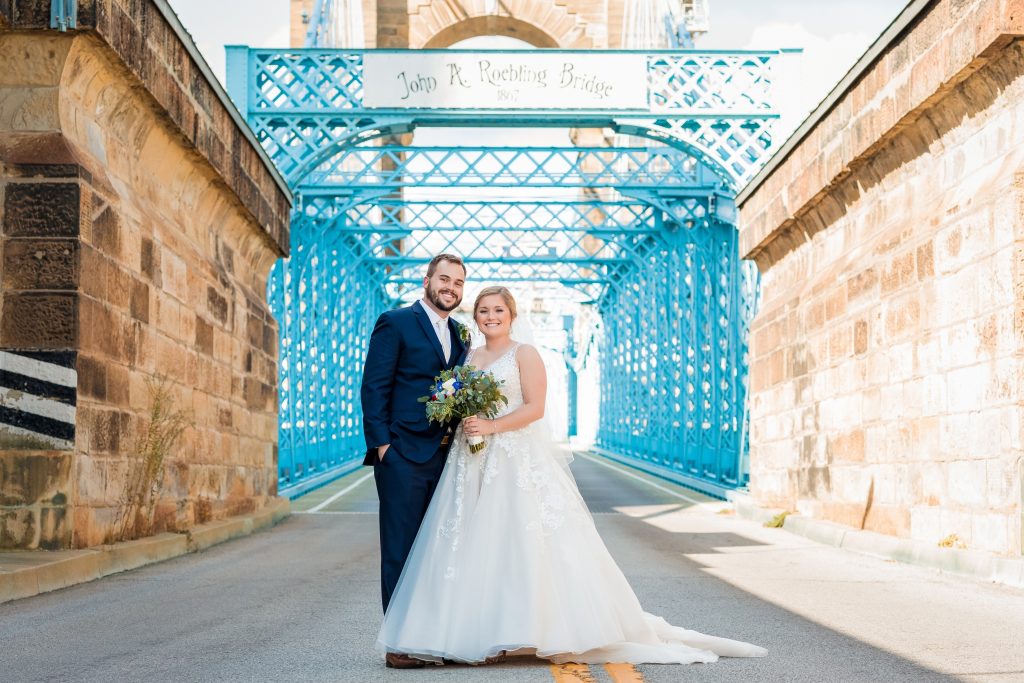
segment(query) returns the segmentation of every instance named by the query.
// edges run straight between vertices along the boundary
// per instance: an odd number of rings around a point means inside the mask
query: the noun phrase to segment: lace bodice
[[[450,478],[451,495],[437,505],[436,536],[448,540],[452,552],[457,552],[461,544],[463,523],[468,510],[475,509],[481,498],[496,495],[505,499],[525,497],[526,512],[516,521],[531,533],[549,534],[562,525],[570,501],[579,497],[575,486],[553,459],[550,436],[541,436],[537,422],[521,428],[484,436],[486,448],[478,454],[471,454],[467,446],[462,424],[457,427],[443,478]],[[497,380],[502,381],[501,390],[509,402],[498,409],[498,418],[521,407],[524,401],[517,355],[520,344],[516,343],[487,367],[474,366],[472,351],[466,360],[467,364],[492,373]],[[454,565],[450,565],[444,577],[454,579]],[[484,492],[490,486],[500,487],[505,493]],[[586,514],[586,507],[580,507],[581,514]]]
[[[491,372],[498,381],[502,381],[501,390],[508,400],[508,404],[500,407],[498,413],[499,417],[511,412],[523,404],[523,395],[520,375],[516,352],[520,345],[516,342],[513,346],[488,366],[476,369]],[[479,347],[472,349],[466,363],[473,366],[473,358]]]

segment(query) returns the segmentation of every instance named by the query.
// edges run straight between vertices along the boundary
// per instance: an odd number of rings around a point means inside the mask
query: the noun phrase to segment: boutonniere
[[[469,329],[467,326],[457,323],[459,337],[464,344],[469,344],[471,340],[471,334]]]

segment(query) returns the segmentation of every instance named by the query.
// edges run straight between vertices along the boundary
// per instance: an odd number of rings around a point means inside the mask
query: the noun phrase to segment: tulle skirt
[[[671,626],[663,619],[645,612],[599,535],[574,480],[552,445],[529,428],[488,439],[488,446],[480,455],[469,454],[460,431],[387,611],[376,645],[380,651],[405,653],[428,661],[451,660],[475,664],[503,651],[533,654],[557,662],[695,663],[716,661],[719,656],[750,657],[766,655],[764,648]]]

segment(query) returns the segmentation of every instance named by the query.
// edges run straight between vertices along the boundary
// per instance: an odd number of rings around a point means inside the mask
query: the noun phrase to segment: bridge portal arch
[[[432,254],[447,249],[462,252],[477,278],[506,282],[545,281],[577,290],[590,311],[587,329],[574,320],[565,320],[565,359],[576,370],[597,359],[602,385],[597,446],[632,463],[674,475],[718,495],[745,483],[746,334],[757,296],[756,271],[739,260],[732,196],[767,156],[775,113],[769,98],[770,69],[778,52],[618,51],[615,58],[642,64],[646,96],[642,106],[587,108],[397,106],[376,101],[368,64],[382,54],[415,59],[452,50],[293,49],[273,50],[234,48],[229,52],[229,86],[262,143],[287,176],[296,196],[291,258],[276,265],[269,292],[281,331],[280,487],[284,491],[300,489],[353,465],[363,448],[357,388],[365,344],[377,314],[417,288],[421,269]],[[416,23],[440,4],[422,1],[405,18],[406,44],[441,46],[481,33],[529,34],[528,42],[574,45],[582,23],[579,16],[561,33],[521,15],[496,18],[485,13]],[[610,147],[578,140],[563,147],[528,146],[416,145],[403,135],[425,127],[508,126],[602,130],[623,137]],[[458,189],[526,191],[501,201],[451,195]],[[554,50],[536,53],[564,59],[589,52]]]
[[[436,49],[447,48],[470,38],[489,36],[500,36],[517,39],[537,48],[550,48],[571,47],[560,43],[558,38],[533,23],[513,16],[482,15],[466,18],[443,27],[435,34],[425,41],[422,47],[426,49]]]

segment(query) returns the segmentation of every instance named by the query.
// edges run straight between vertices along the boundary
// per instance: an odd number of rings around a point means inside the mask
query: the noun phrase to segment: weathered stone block
[[[917,276],[918,280],[924,280],[935,275],[934,261],[934,256],[933,241],[928,241],[927,243],[917,248],[916,255],[916,260]]]
[[[160,286],[162,283],[160,265],[160,254],[153,241],[146,237],[141,238],[140,257],[140,264],[141,270],[155,285]]]
[[[70,506],[63,505],[59,506],[41,506],[39,517],[39,535],[37,544],[33,549],[37,548],[43,550],[55,550],[69,548],[72,535],[72,530],[70,526]]]
[[[960,460],[949,463],[948,471],[948,490],[951,501],[964,506],[980,506],[986,502],[987,485],[986,481],[987,469],[985,461],[969,461]]]
[[[195,344],[199,351],[208,355],[213,355],[213,327],[200,317],[196,316],[195,323]]]
[[[78,327],[77,308],[77,296],[73,294],[63,294],[7,293],[3,299],[2,318],[0,322],[0,345],[16,348],[38,349],[76,349]]]
[[[5,189],[4,208],[5,215],[3,227],[5,235],[15,237],[78,237],[80,225],[80,189],[78,183],[9,183]]]
[[[53,505],[65,505],[71,490],[71,454],[63,451],[37,452],[11,451],[0,451],[0,506],[15,506],[42,503]]]
[[[0,549],[45,550],[56,550],[70,547],[72,532],[70,524],[69,506],[63,504],[58,505],[37,505],[30,507],[17,507],[0,510]]]
[[[92,220],[91,231],[91,241],[93,245],[109,256],[116,258],[120,255],[121,247],[121,239],[119,221],[113,209],[109,206],[105,206]]]
[[[95,399],[99,401],[105,400],[107,395],[106,384],[106,361],[86,355],[78,355],[78,391],[81,396]]]
[[[30,548],[34,546],[39,535],[39,529],[38,508],[17,508],[0,510],[0,548]]]
[[[829,439],[828,446],[829,454],[833,459],[841,461],[863,461],[865,457],[865,443],[864,432],[861,428]]]
[[[871,292],[878,286],[879,280],[879,276],[874,268],[866,268],[853,276],[847,282],[847,298],[851,301]]]
[[[188,266],[182,257],[167,249],[161,254],[162,280],[164,289],[180,301],[187,301],[189,297],[188,278]]]
[[[59,114],[58,87],[41,87],[23,88],[5,87],[5,97],[0,99],[0,128],[15,131],[50,131],[59,128]]]
[[[868,350],[869,338],[869,323],[865,320],[859,320],[854,323],[854,354],[858,355],[864,353]]]
[[[91,410],[79,409],[79,427],[87,437],[87,447],[91,452],[104,453],[118,453],[124,444],[126,450],[134,447],[132,435],[129,431],[130,427],[130,416],[126,413],[114,410]]]
[[[872,506],[867,512],[862,528],[880,533],[901,537],[907,537],[910,527],[910,514],[908,509],[900,505],[887,505],[879,504]]]
[[[1000,553],[1009,545],[1009,518],[1004,514],[978,514],[971,517],[971,548],[979,550],[992,551]]]
[[[6,41],[0,45],[0,61],[5,65],[0,71],[0,87],[23,86],[50,86],[58,84],[71,41],[63,40],[58,37],[39,34],[31,41]],[[20,14],[29,8],[39,14],[37,28],[49,28],[49,13],[44,3],[16,3],[18,9],[14,10]],[[36,24],[37,17],[32,17],[29,25]],[[21,16],[17,18],[18,23],[24,26]]]
[[[908,251],[892,259],[883,270],[881,278],[882,293],[891,292],[906,286],[914,281],[916,272],[915,255],[914,251]]]
[[[107,379],[106,384],[108,404],[114,407],[125,408],[130,408],[130,384],[128,367],[118,362],[112,362],[107,365],[106,370]]]
[[[149,323],[150,295],[150,287],[143,282],[137,281],[131,282],[130,309],[130,315],[135,319],[145,323]]]
[[[920,302],[915,294],[912,294],[892,302],[889,306],[886,314],[885,327],[885,332],[889,340],[893,341],[918,329],[921,313]]]
[[[3,288],[10,290],[39,289],[74,289],[78,287],[79,271],[79,242],[73,240],[7,239],[3,247]]]

